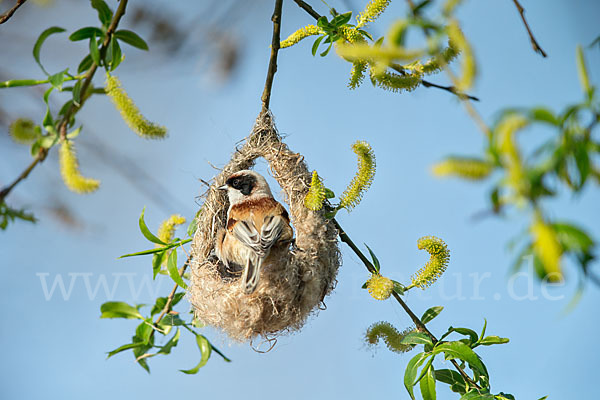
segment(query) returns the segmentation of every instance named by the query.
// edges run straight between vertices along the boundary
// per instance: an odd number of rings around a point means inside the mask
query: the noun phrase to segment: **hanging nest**
[[[341,262],[336,230],[332,223],[323,216],[323,211],[311,211],[304,206],[304,200],[309,188],[311,177],[302,155],[293,152],[282,142],[269,111],[259,116],[251,134],[242,147],[235,152],[230,161],[216,178],[205,195],[205,200],[198,217],[198,227],[192,242],[191,282],[188,294],[196,316],[203,323],[217,327],[227,333],[234,340],[247,341],[259,336],[268,339],[300,329],[309,315],[321,305],[325,296],[331,292],[336,282],[335,278]],[[230,175],[240,170],[251,168],[259,157],[266,159],[273,175],[283,190],[291,215],[291,221],[296,233],[295,244],[277,260],[264,265],[256,292],[246,295],[241,279],[226,273],[222,264],[216,257],[213,250],[217,233],[226,223],[228,200],[226,194],[218,189]]]

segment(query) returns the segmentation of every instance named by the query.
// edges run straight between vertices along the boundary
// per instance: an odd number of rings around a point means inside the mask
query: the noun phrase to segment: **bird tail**
[[[250,294],[253,293],[258,285],[263,258],[259,257],[249,257],[242,278],[246,294]]]

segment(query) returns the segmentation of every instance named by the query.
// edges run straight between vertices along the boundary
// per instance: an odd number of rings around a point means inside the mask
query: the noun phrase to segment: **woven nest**
[[[204,323],[221,329],[236,341],[249,341],[259,336],[268,339],[300,329],[309,315],[321,305],[324,297],[332,291],[341,260],[337,240],[337,232],[332,223],[325,218],[322,212],[315,212],[306,208],[303,203],[312,178],[301,154],[292,152],[282,141],[273,123],[272,115],[267,112],[259,116],[251,134],[242,147],[238,149],[207,191],[198,219],[198,227],[192,242],[191,282],[188,294],[197,318]],[[251,168],[259,157],[266,159],[273,175],[285,194],[296,236],[294,245],[276,260],[264,265],[256,292],[246,295],[240,279],[224,272],[224,268],[213,252],[217,232],[225,226],[228,206],[227,195],[218,189],[232,173]]]

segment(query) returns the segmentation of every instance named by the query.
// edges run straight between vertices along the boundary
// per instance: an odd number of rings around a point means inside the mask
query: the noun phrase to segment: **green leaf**
[[[346,24],[350,21],[352,15],[352,11],[346,13],[337,15],[332,19],[331,24],[336,27],[336,28]]]
[[[451,330],[465,336],[469,336],[471,344],[477,342],[478,338],[478,336],[476,332],[468,328],[462,328],[458,327],[460,328],[450,328],[450,330]]]
[[[324,35],[316,39],[314,43],[313,44],[311,51],[312,55],[315,56],[318,50],[318,48],[321,42],[326,36]]]
[[[139,35],[132,31],[128,30],[119,30],[115,32],[114,36],[118,39],[130,45],[143,50],[148,50],[149,48],[147,44]]]
[[[167,268],[169,275],[173,280],[178,285],[184,289],[187,289],[187,286],[180,275],[178,270],[177,263],[177,253],[174,249],[170,254],[167,263]]]
[[[68,69],[64,69],[66,70],[57,73],[53,75],[49,76],[49,81],[53,87],[59,90],[61,90],[65,79],[64,75],[68,72]]]
[[[424,324],[428,323],[440,314],[444,307],[442,306],[434,306],[425,311],[421,318],[421,322]]]
[[[163,261],[166,255],[166,250],[161,250],[161,251],[154,254],[152,261],[153,277],[154,280],[159,272],[160,272]]]
[[[326,50],[321,53],[320,54],[321,57],[325,57],[328,54],[332,47],[333,43],[333,42],[332,40]]]
[[[476,391],[472,391],[463,395],[460,399],[461,400],[495,400],[495,396],[492,395],[488,393],[480,393]]]
[[[373,261],[373,264],[377,272],[381,271],[380,270],[380,263],[378,259],[374,253],[369,246],[365,243],[365,245],[367,248],[370,254]]]
[[[108,27],[112,19],[113,13],[105,1],[101,0],[91,0],[92,7],[98,11],[98,17],[101,23],[106,27]]]
[[[325,188],[325,197],[328,199],[334,198],[335,196],[335,194],[331,189]]]
[[[102,38],[104,34],[101,29],[94,27],[85,27],[76,31],[69,36],[70,41],[78,41],[88,39],[90,39],[94,36]]]
[[[563,248],[568,251],[577,251],[586,252],[594,246],[594,241],[585,231],[574,225],[567,223],[554,223],[552,226],[556,232],[560,243]]]
[[[484,325],[482,329],[482,331],[479,337],[479,341],[480,340],[485,336],[487,325],[487,321],[484,317]]]
[[[504,344],[509,342],[509,338],[502,338],[498,336],[487,336],[479,341],[478,344],[486,346],[497,344]]]
[[[431,339],[427,334],[420,332],[411,332],[403,338],[402,337],[401,343],[404,344],[412,344],[416,345],[420,344],[427,345],[431,345],[433,344]]]
[[[73,101],[75,105],[80,106],[81,104],[81,93],[82,79],[78,80],[77,81],[73,87],[72,95]]]
[[[96,39],[96,35],[92,35],[90,38],[89,45],[90,54],[93,61],[96,65],[101,65],[100,58],[100,52],[98,46],[97,40]]]
[[[404,379],[404,384],[412,400],[415,400],[414,391],[413,387],[416,379],[419,366],[432,354],[428,353],[419,353],[412,358],[407,365],[405,372]]]
[[[138,343],[131,343],[123,345],[114,350],[111,351],[107,353],[107,358],[109,358],[121,352],[138,347],[144,346],[144,343],[140,342],[136,342]]]
[[[135,335],[133,339],[134,342],[140,342],[144,344],[149,344],[150,339],[153,328],[152,321],[149,317],[137,326]]]
[[[329,22],[326,16],[321,16],[317,21],[317,26],[320,27],[325,30],[328,31],[332,30],[334,28]]]
[[[33,51],[33,55],[35,60],[45,74],[49,75],[47,71],[46,71],[41,63],[40,58],[40,51],[42,46],[47,38],[51,35],[56,33],[60,33],[66,30],[60,27],[55,26],[47,29],[42,32],[34,45]]]
[[[475,352],[467,345],[459,341],[454,341],[438,344],[433,350],[434,354],[444,353],[447,360],[448,359],[457,358],[462,360],[468,362],[471,368],[479,373],[479,374],[487,377],[487,370]]]
[[[84,58],[80,63],[77,70],[78,73],[82,73],[82,72],[86,71],[92,66],[93,62],[92,58],[90,54],[89,54],[84,57]]]
[[[434,375],[434,368],[430,365],[427,369],[426,373],[420,381],[420,385],[421,393],[423,400],[436,400],[436,379]]]
[[[157,298],[153,307],[151,310],[151,316],[153,316],[159,313],[163,310],[166,305],[167,301],[167,297],[160,297],[158,298]],[[173,307],[178,304],[185,295],[184,291],[183,292],[176,293],[175,294],[171,303],[172,308]]]
[[[177,328],[175,333],[169,340],[161,349],[157,354],[166,354],[164,355],[170,354],[172,348],[177,346],[179,338],[180,338],[180,330],[181,329]]]
[[[113,37],[112,39],[111,37],[111,53],[112,55],[110,63],[110,70],[113,71],[119,66],[123,59],[122,52],[119,44],[117,40]]]
[[[466,383],[462,377],[459,373],[453,370],[447,369],[441,369],[439,370],[435,370],[435,379],[439,381],[447,384],[451,386],[451,390],[458,393],[464,394],[466,391]]]
[[[115,318],[138,319],[144,319],[142,315],[139,313],[138,309],[124,302],[114,302],[110,301],[112,302],[107,302],[101,305],[101,314],[100,318]]]
[[[181,326],[186,324],[184,320],[178,315],[168,314],[166,314],[160,322],[161,327],[162,326]]]
[[[186,374],[196,374],[200,368],[202,368],[207,362],[211,355],[212,347],[207,339],[202,335],[197,335],[196,337],[197,345],[201,353],[201,359],[199,363],[193,368],[188,370],[179,370]]]
[[[581,46],[577,46],[576,53],[577,68],[580,82],[583,89],[585,93],[589,95],[591,93],[591,89],[589,77],[582,48]]]
[[[551,110],[543,107],[536,107],[531,109],[530,113],[530,117],[534,120],[547,123],[556,126],[560,126],[560,121],[554,114]]]
[[[145,238],[151,242],[158,244],[165,245],[166,245],[166,243],[160,240],[160,239],[150,232],[144,220],[145,207],[144,207],[140,216],[139,221],[139,227],[141,232]]]

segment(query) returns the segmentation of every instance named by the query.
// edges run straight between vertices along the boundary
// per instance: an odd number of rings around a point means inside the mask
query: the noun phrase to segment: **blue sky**
[[[393,301],[377,302],[359,287],[369,276],[355,255],[342,246],[344,258],[335,292],[326,300],[327,310],[310,319],[301,332],[281,339],[273,351],[260,355],[246,345],[231,344],[219,333],[207,327],[204,333],[234,361],[229,365],[216,356],[197,375],[187,376],[177,371],[195,366],[199,356],[192,338],[185,337],[170,357],[151,359],[152,375],[137,367],[129,353],[106,360],[105,352],[129,341],[135,322],[99,319],[99,305],[110,299],[144,304],[172,289],[169,281],[151,283],[150,259],[117,260],[117,256],[149,246],[138,232],[137,217],[145,205],[148,225],[155,227],[172,212],[192,217],[203,189],[199,179],[209,180],[226,163],[235,145],[249,133],[258,112],[269,53],[272,1],[259,1],[237,25],[225,27],[239,40],[243,57],[231,80],[221,85],[213,83],[203,51],[170,60],[168,56],[147,58],[145,53],[129,48],[117,75],[146,116],[169,127],[170,137],[162,142],[146,142],[133,135],[106,98],[93,98],[79,114],[84,124],[79,152],[83,174],[102,180],[101,191],[84,197],[69,193],[60,180],[55,152],[10,196],[15,205],[29,205],[41,219],[35,226],[19,222],[0,234],[0,251],[4,275],[0,282],[0,301],[5,312],[0,334],[4,347],[0,391],[1,398],[115,398],[180,396],[312,399],[384,397],[408,398],[402,383],[404,368],[411,356],[366,348],[362,338],[369,324],[384,319],[403,329],[411,322]],[[478,154],[484,139],[455,97],[439,90],[420,88],[409,94],[391,94],[365,85],[354,92],[347,89],[349,65],[335,56],[311,57],[309,41],[281,52],[271,103],[278,128],[291,148],[303,154],[311,169],[317,169],[329,187],[340,194],[354,173],[356,159],[349,146],[356,140],[368,140],[377,155],[376,179],[360,206],[349,215],[343,210],[338,219],[356,243],[367,243],[377,253],[386,275],[403,282],[428,259],[415,245],[419,237],[433,234],[446,240],[453,255],[445,277],[427,291],[408,294],[407,301],[418,315],[431,306],[442,305],[446,308],[430,327],[439,336],[449,325],[469,327],[479,331],[487,317],[489,334],[511,338],[510,344],[482,349],[481,354],[490,372],[492,390],[512,393],[520,399],[592,398],[597,386],[593,345],[598,327],[599,288],[589,285],[576,309],[567,315],[561,313],[573,295],[577,272],[567,267],[569,283],[563,287],[544,289],[527,274],[512,277],[507,273],[514,257],[505,244],[524,227],[528,219],[516,211],[503,220],[490,218],[474,221],[472,215],[486,207],[487,185],[433,178],[429,166],[449,154]],[[512,2],[467,2],[459,14],[466,36],[471,38],[481,72],[473,93],[483,100],[476,107],[488,122],[505,106],[546,105],[556,111],[582,98],[575,67],[575,45],[590,43],[598,34],[597,23],[600,7],[596,1],[523,1],[532,30],[549,56],[546,60],[534,53]],[[72,30],[95,22],[95,15],[84,2],[62,1],[52,8],[42,10],[30,5],[0,29],[1,72],[15,78],[40,77],[30,53],[35,37],[50,24]],[[132,159],[166,189],[167,204],[158,204],[135,188],[141,179],[128,180],[97,157],[97,141]],[[590,186],[577,198],[565,193],[547,207],[553,217],[574,220],[599,238],[598,191]],[[41,53],[49,70],[77,64],[84,50],[56,36]],[[12,179],[29,160],[28,150],[1,138],[0,183]],[[18,89],[0,92],[3,110],[41,119],[40,108],[30,96],[13,97]],[[282,35],[313,21],[290,1],[284,2]],[[58,203],[66,204],[83,227],[72,230],[57,222],[47,210]],[[397,0],[374,29],[382,34],[394,17],[404,14],[404,2]],[[50,287],[57,276],[73,286],[69,296],[44,293],[44,280]],[[600,53],[596,48],[587,57],[592,80],[597,85]],[[92,292],[99,279],[106,279],[109,291]],[[449,391],[439,389],[439,399],[456,399]],[[348,8],[343,1],[330,2],[339,11]],[[324,6],[315,0],[314,7],[324,14]],[[176,6],[185,12],[191,3]],[[183,301],[178,310],[189,310]],[[266,174],[264,162],[257,169]],[[444,84],[444,77],[431,79]]]

